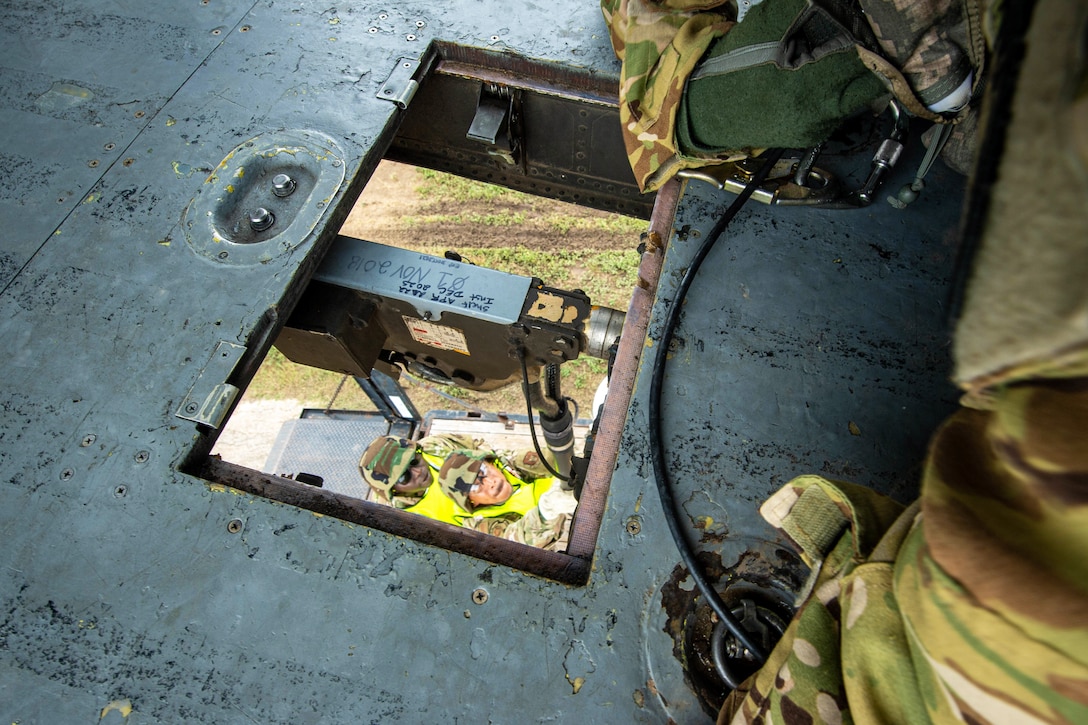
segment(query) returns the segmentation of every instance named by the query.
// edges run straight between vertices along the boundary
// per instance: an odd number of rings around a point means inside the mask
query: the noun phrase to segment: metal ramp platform
[[[378,437],[390,433],[390,424],[381,414],[372,412],[326,411],[307,409],[296,419],[284,423],[269,454],[263,470],[268,473],[292,476],[303,473],[321,476],[324,489],[362,499],[368,499],[370,488],[361,477],[358,468],[358,461],[369,444]]]

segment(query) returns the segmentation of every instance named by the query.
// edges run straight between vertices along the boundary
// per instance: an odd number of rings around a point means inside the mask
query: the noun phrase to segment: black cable
[[[565,482],[570,481],[569,476],[565,476],[554,469],[550,466],[539,444],[534,424],[531,397],[529,389],[527,365],[525,359],[525,351],[519,348],[517,353],[522,372],[522,386],[523,392],[526,402],[528,419],[533,445],[536,452],[542,464],[545,468],[553,477]]]
[[[783,153],[783,149],[771,149],[762,158],[766,160],[711,230],[689,264],[669,309],[654,360],[648,406],[650,453],[658,492],[670,532],[679,551],[683,563],[715,613],[742,646],[762,665],[768,655],[752,638],[728,608],[708,581],[682,529],[664,463],[664,450],[661,431],[661,397],[667,351],[678,323],[684,300],[695,276],[715,242],[753,193],[766,178]]]
[[[560,394],[559,365],[555,364],[549,364],[545,366],[545,392],[546,396],[558,402],[560,401]]]

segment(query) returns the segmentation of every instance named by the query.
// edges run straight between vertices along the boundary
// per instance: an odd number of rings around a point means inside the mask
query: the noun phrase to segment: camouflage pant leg
[[[848,506],[850,523],[818,564],[820,573],[813,590],[762,670],[728,698],[719,722],[810,722],[815,715],[827,722],[1088,722],[1088,491],[1088,448],[1083,442],[1088,426],[1088,377],[1017,384],[997,392],[992,411],[961,410],[936,434],[925,471],[919,515],[910,510],[888,529],[882,541],[868,554],[859,531],[879,529],[884,524],[855,505]],[[797,506],[804,496],[795,494],[776,511],[768,510],[796,540],[829,529],[811,523],[813,507]],[[815,486],[842,508],[837,484],[807,476],[786,487],[802,491]]]
[[[888,595],[893,572],[887,560],[911,524],[915,508],[908,509],[864,487],[827,480],[817,476],[801,476],[769,499],[760,512],[798,544],[813,570],[806,599],[762,669],[729,696],[723,706],[718,723],[794,722],[922,722],[911,676],[902,676],[903,654],[907,652],[894,602]],[[851,658],[851,671],[865,678],[879,678],[884,687],[860,689],[845,673],[842,663]],[[858,641],[881,644],[877,647],[855,646]]]
[[[952,94],[977,69],[982,70],[985,56],[985,42],[982,35],[979,0],[909,0],[861,0],[861,6],[885,56],[900,69],[921,102],[930,106]],[[980,71],[973,80],[978,84]]]

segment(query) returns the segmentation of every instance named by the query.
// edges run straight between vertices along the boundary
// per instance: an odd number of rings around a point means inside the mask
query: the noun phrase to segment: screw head
[[[95,442],[96,438],[96,434],[87,434],[81,441],[81,447],[87,447],[91,445]]]
[[[235,518],[228,522],[227,527],[228,532],[233,534],[237,534],[241,532],[244,528],[244,522],[240,519]]]
[[[274,195],[278,197],[286,197],[292,194],[297,189],[297,182],[285,173],[281,173],[274,176],[272,180],[272,190]]]
[[[115,498],[124,498],[127,494],[127,486],[123,485],[119,485],[115,487],[114,494]]]
[[[639,517],[635,516],[630,516],[625,523],[625,529],[630,536],[635,536],[641,533],[641,521]]]
[[[197,412],[198,408],[197,403],[190,403],[185,406],[185,411],[190,414],[193,414]]]
[[[262,232],[267,230],[273,226],[275,222],[275,216],[267,209],[261,207],[250,212],[248,219],[252,230],[256,232]]]
[[[148,451],[140,451],[135,454],[134,459],[137,463],[143,463],[148,462],[150,455]]]
[[[481,588],[477,588],[472,593],[471,598],[473,602],[478,605],[482,605],[488,601],[489,595],[485,589]]]
[[[70,468],[66,468],[61,472],[60,476],[60,480],[65,481],[70,480],[74,475],[74,471]]]

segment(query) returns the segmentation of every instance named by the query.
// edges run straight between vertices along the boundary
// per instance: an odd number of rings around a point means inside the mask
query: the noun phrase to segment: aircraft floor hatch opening
[[[503,263],[483,264],[471,247],[443,248],[439,237],[426,252],[381,243],[368,224],[344,227],[313,272],[272,343],[274,354],[295,363],[353,378],[375,411],[310,408],[284,426],[274,448],[260,466],[261,475],[214,456],[201,465],[201,475],[234,487],[572,583],[583,583],[588,575],[618,436],[626,410],[635,351],[628,351],[623,384],[600,407],[572,398],[562,380],[575,377],[584,389],[586,373],[565,373],[569,365],[596,372],[591,388],[603,401],[617,358],[631,293],[637,289],[640,239],[647,223],[631,218],[619,224],[614,213],[650,217],[652,197],[638,194],[631,181],[607,88],[594,74],[569,69],[555,77],[555,69],[455,45],[437,44],[418,62],[397,63],[377,95],[404,108],[386,157],[592,209],[599,227],[624,229],[627,260],[611,276],[622,291],[607,306],[577,287],[565,289],[550,285],[547,254],[519,274],[501,270]],[[536,495],[538,505],[509,528],[488,520],[502,505],[476,506],[447,490],[466,509],[440,514],[422,501],[390,498],[374,482],[388,471],[361,465],[370,443],[382,435],[425,442],[437,435],[466,435],[460,442],[503,453],[501,460],[539,461],[528,469],[504,468],[521,498],[526,478],[553,481],[555,490]],[[273,236],[296,195],[313,193],[313,172],[299,175],[264,161],[250,175],[222,173],[246,179],[246,189],[255,189],[254,175],[264,179],[268,194],[250,205],[246,235]],[[517,405],[453,415],[416,411],[402,381],[412,388],[443,386],[479,392],[520,391]],[[570,222],[550,214],[553,256],[579,255],[562,249]],[[611,415],[608,450],[594,472],[593,451],[604,415]],[[479,239],[504,223],[498,214],[477,221]],[[552,528],[539,536],[524,533],[534,515]],[[659,209],[659,236],[667,233],[670,207]],[[433,488],[442,487],[440,460],[431,461]],[[558,124],[570,127],[570,134],[542,133]],[[512,541],[476,536],[480,530],[499,534]],[[592,268],[588,249],[577,266]],[[516,542],[539,542],[528,552]],[[478,435],[461,433],[479,425]],[[602,284],[593,280],[595,298]]]
[[[302,406],[283,422],[269,448],[238,468],[230,441],[250,423],[227,423],[206,473],[227,484],[263,478],[244,473],[245,467],[281,478],[277,486],[248,485],[274,497],[287,489],[286,501],[308,508],[347,511],[342,517],[370,522],[357,509],[391,503],[384,493],[370,485],[360,465],[370,443],[384,436],[425,441],[435,436],[459,436],[464,445],[500,452],[507,461],[519,456],[544,460],[530,472],[555,482],[538,496],[533,513],[544,521],[534,529],[526,519],[517,527],[484,520],[487,509],[475,513],[475,529],[564,554],[575,526],[585,530],[590,514],[578,513],[578,498],[586,475],[625,318],[622,310],[594,304],[583,291],[552,288],[539,278],[499,271],[461,260],[454,250],[439,256],[342,235],[337,238],[278,335],[269,354],[282,364],[308,367],[313,372],[342,377],[324,406]],[[378,520],[404,536],[430,540],[418,531],[444,526],[428,519],[390,519],[378,513]],[[441,390],[474,391],[485,398],[499,390],[501,407],[484,410],[485,402],[457,411],[459,400]],[[621,225],[623,244],[632,249],[621,257],[637,262],[636,246],[646,222],[630,219]],[[636,277],[634,267],[613,279],[608,298],[625,304]],[[420,414],[412,396],[428,389],[454,401]],[[605,230],[615,226],[606,212],[593,212],[592,221]],[[534,551],[518,556],[518,567],[534,572]],[[480,555],[491,559],[495,542],[484,539]],[[581,368],[573,377],[562,365],[574,361]],[[420,176],[414,167],[401,167],[391,172]],[[331,497],[348,506],[338,508],[323,501]],[[434,484],[437,488],[439,461],[434,461]],[[471,260],[481,255],[460,247]],[[471,554],[478,539],[466,539]],[[397,507],[412,511],[400,498]],[[366,208],[366,192],[357,207]],[[250,407],[241,405],[241,421]]]
[[[426,442],[437,437],[456,437],[462,447],[498,452],[516,486],[525,478],[547,479],[548,485],[535,484],[534,507],[489,518],[488,506],[470,507],[475,521],[434,514],[434,506],[424,507],[429,517],[555,551],[565,550],[589,460],[596,420],[576,418],[578,406],[561,392],[560,365],[583,354],[614,361],[625,313],[591,305],[585,294],[547,287],[539,280],[341,236],[328,254],[274,344],[289,361],[339,373],[353,380],[374,405],[375,412],[305,409],[297,420],[286,422],[261,469],[293,483],[298,500],[329,495],[377,505],[392,503],[363,464],[370,443],[385,437]],[[421,417],[397,379],[403,373],[432,384],[460,386],[486,392],[514,384],[526,395],[526,413],[429,414]],[[417,516],[423,501],[394,497],[397,506]],[[410,535],[435,523],[417,518],[396,532]],[[434,488],[438,489],[441,460],[432,460]]]

